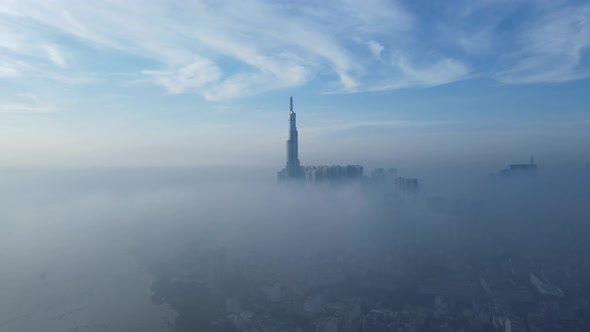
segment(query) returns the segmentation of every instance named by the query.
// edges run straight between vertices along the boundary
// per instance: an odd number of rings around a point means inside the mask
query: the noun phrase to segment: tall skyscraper
[[[289,121],[289,130],[288,139],[286,143],[287,160],[286,165],[287,177],[293,179],[301,177],[301,171],[300,162],[298,158],[298,133],[296,125],[296,114],[293,110],[293,97],[290,97],[290,110],[288,119]]]

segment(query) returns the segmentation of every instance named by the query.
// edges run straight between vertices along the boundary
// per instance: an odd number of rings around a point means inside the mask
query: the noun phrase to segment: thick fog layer
[[[173,321],[175,314],[165,307],[153,305],[150,300],[152,276],[146,272],[146,263],[166,261],[187,253],[220,248],[255,254],[264,252],[285,253],[295,247],[300,249],[326,237],[353,242],[355,221],[369,215],[370,210],[365,201],[354,190],[344,190],[329,198],[328,193],[304,188],[280,188],[272,181],[263,181],[211,178],[211,174],[220,174],[206,170],[186,170],[101,170],[3,171],[3,185],[0,238],[2,245],[0,281],[2,285],[0,331],[57,331],[68,330],[157,331]]]
[[[227,313],[237,313],[231,301],[250,314],[261,310],[257,301],[283,303],[285,297],[273,298],[272,287],[280,287],[285,295],[291,284],[301,285],[303,300],[320,295],[325,303],[339,298],[332,287],[343,287],[340,298],[360,298],[348,283],[355,280],[387,289],[401,287],[410,278],[438,278],[458,265],[473,263],[466,278],[481,279],[494,268],[494,259],[512,263],[524,258],[531,260],[528,272],[538,274],[565,267],[573,278],[578,278],[588,266],[590,171],[582,168],[567,172],[543,173],[542,169],[534,176],[515,177],[483,174],[475,179],[449,175],[436,186],[422,185],[417,192],[401,192],[369,179],[347,184],[316,186],[295,183],[277,184],[273,178],[248,170],[236,170],[232,176],[223,176],[225,170],[198,169],[62,170],[3,170],[0,218],[0,331],[178,331],[231,330],[225,319]],[[283,331],[308,331],[319,324],[310,317]],[[383,302],[363,299],[364,306],[383,307]]]

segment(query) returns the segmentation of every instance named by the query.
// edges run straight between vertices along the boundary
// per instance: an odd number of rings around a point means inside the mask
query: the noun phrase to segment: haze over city
[[[71,1],[1,0],[0,9],[0,331],[236,331],[327,332],[438,331],[588,331],[589,325],[590,156],[590,4],[586,1],[299,1]]]

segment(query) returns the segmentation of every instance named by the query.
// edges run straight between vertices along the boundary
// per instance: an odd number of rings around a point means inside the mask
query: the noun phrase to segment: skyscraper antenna
[[[290,100],[290,111],[292,114],[293,110],[293,98],[291,95]]]

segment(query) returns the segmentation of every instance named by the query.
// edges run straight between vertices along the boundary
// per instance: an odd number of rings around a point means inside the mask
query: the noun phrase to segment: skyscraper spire
[[[291,95],[290,100],[290,113],[293,113],[293,98]]]

